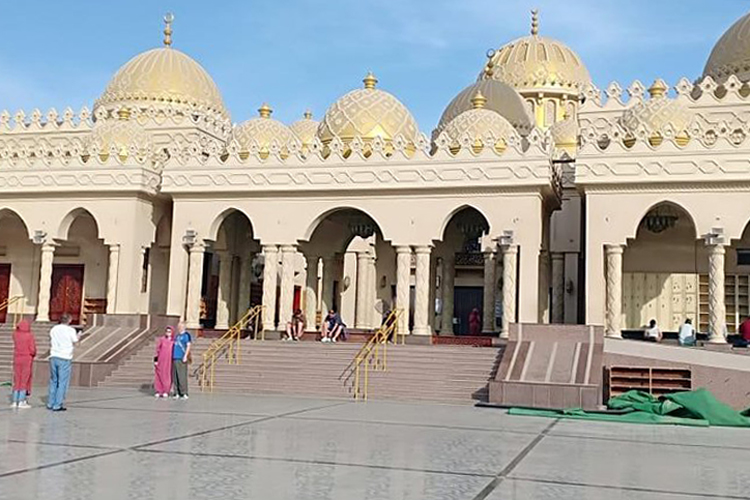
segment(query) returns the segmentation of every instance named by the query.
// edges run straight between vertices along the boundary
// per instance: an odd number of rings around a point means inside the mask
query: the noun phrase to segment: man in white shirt
[[[644,332],[644,339],[655,342],[661,342],[663,336],[657,324],[655,319],[651,319],[648,328]]]
[[[695,329],[692,324],[691,319],[687,318],[685,323],[681,325],[678,334],[678,340],[680,345],[685,346],[694,346],[697,339]]]
[[[51,344],[49,361],[50,365],[50,379],[47,408],[53,411],[67,411],[63,405],[69,384],[74,345],[79,340],[79,336],[75,329],[70,326],[71,318],[69,314],[65,313],[61,316],[60,323],[50,330],[50,338]]]

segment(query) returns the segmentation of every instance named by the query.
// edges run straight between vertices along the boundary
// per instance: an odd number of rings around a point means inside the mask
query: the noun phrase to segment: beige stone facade
[[[304,310],[310,330],[334,307],[351,328],[376,329],[385,311],[403,308],[401,329],[414,335],[488,333],[507,334],[510,322],[599,323],[612,337],[656,318],[664,330],[674,330],[687,317],[718,338],[725,327],[731,332],[749,311],[750,263],[742,259],[750,245],[750,167],[747,137],[750,132],[750,92],[742,69],[741,53],[725,47],[746,42],[739,36],[745,17],[726,33],[697,84],[683,79],[672,88],[659,80],[648,89],[637,81],[626,89],[614,83],[602,91],[596,87],[578,55],[562,43],[540,35],[536,14],[531,34],[491,52],[477,79],[450,103],[429,139],[402,103],[369,74],[358,87],[333,103],[318,124],[309,114],[289,127],[273,118],[270,105],[260,106],[259,116],[233,126],[214,81],[193,59],[171,46],[171,29],[164,46],[138,55],[119,70],[91,111],[0,114],[0,299],[24,297],[10,308],[46,321],[72,310],[82,322],[90,312],[180,315],[191,328],[229,328],[253,303],[266,305],[265,328],[282,328],[295,308]],[[479,325],[470,326],[468,316],[474,307],[483,315]]]

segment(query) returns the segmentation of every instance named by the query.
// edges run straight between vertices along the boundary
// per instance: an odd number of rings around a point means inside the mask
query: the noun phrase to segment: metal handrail
[[[26,298],[22,295],[18,295],[16,296],[10,297],[0,303],[0,313],[4,310],[9,310],[10,306]],[[23,312],[16,309],[13,313],[9,313],[13,315],[13,327],[15,328],[18,324],[23,314]]]
[[[226,352],[228,364],[238,364],[240,361],[240,339],[242,332],[248,325],[252,324],[253,328],[254,338],[258,339],[260,334],[261,340],[265,340],[265,331],[262,325],[262,316],[265,310],[265,306],[261,305],[257,305],[247,311],[244,316],[221,337],[212,343],[202,356],[202,362],[197,371],[200,376],[200,381],[201,389],[212,391],[214,386],[215,372],[215,367],[217,359]]]
[[[374,371],[387,371],[387,357],[388,339],[393,335],[398,344],[398,340],[400,319],[403,313],[403,309],[396,309],[388,315],[382,325],[368,341],[360,349],[341,375],[345,375],[345,380],[350,380],[353,376],[353,395],[355,400],[367,400],[368,395],[370,366]],[[405,343],[405,334],[401,332],[402,344]]]

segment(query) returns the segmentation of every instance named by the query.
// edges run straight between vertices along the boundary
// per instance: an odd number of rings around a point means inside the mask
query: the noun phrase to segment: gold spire
[[[665,96],[669,89],[665,82],[661,79],[656,79],[648,90],[649,94],[650,94],[651,98],[657,98]]]
[[[261,107],[258,109],[259,115],[260,117],[265,118],[270,118],[271,115],[273,111],[272,109],[267,103],[263,103]]]
[[[539,31],[539,10],[534,8],[531,12],[532,16],[531,29],[531,35],[535,36],[538,35]]]
[[[470,101],[474,109],[481,109],[485,107],[487,100],[485,96],[478,90],[475,94]]]
[[[378,81],[374,74],[370,71],[363,80],[365,90],[366,89],[374,89]]]
[[[163,42],[166,47],[170,47],[172,43],[172,33],[173,33],[171,25],[174,20],[174,15],[169,11],[163,18],[165,25],[164,32],[164,38]]]
[[[308,120],[313,118],[313,114],[312,113],[309,109],[304,112],[303,117],[304,119],[308,119]]]

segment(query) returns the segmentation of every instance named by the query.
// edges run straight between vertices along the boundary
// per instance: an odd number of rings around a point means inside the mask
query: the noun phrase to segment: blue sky
[[[626,87],[635,78],[647,84],[659,75],[672,84],[683,75],[693,80],[700,75],[713,44],[732,23],[750,9],[748,0],[692,1],[631,0],[627,3],[601,0],[397,0],[362,1],[348,0],[157,1],[153,0],[12,2],[1,0],[0,14],[3,36],[0,45],[0,108],[8,110],[91,105],[119,66],[138,53],[161,44],[164,12],[175,12],[174,46],[198,60],[215,79],[235,122],[252,117],[262,102],[268,101],[275,110],[275,117],[287,122],[297,119],[308,106],[318,118],[337,97],[358,86],[367,70],[375,71],[381,87],[393,93],[409,107],[424,133],[430,132],[450,98],[475,79],[484,64],[486,51],[529,32],[529,10],[537,6],[541,11],[540,33],[561,40],[576,50],[587,66],[596,84],[602,88],[615,79]]]

